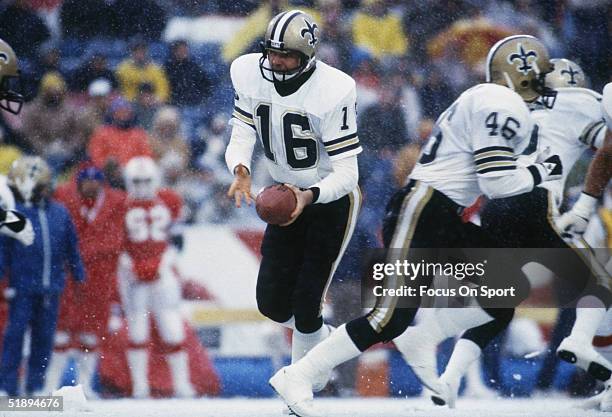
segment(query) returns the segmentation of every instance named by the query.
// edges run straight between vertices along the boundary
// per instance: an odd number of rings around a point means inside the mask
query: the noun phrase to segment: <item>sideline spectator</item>
[[[136,38],[131,43],[130,49],[131,55],[119,64],[116,71],[116,75],[119,81],[121,91],[125,98],[131,101],[135,100],[138,94],[139,88],[142,84],[149,83],[153,86],[155,95],[160,103],[164,103],[168,100],[170,91],[167,77],[163,69],[151,60],[149,55],[147,42],[140,38]]]
[[[364,0],[361,7],[355,14],[352,25],[353,39],[356,46],[365,50],[372,56],[378,59],[384,59],[388,57],[400,57],[407,54],[409,47],[409,42],[402,26],[401,18],[389,10],[386,0]]]
[[[88,138],[90,138],[96,128],[105,123],[107,115],[109,112],[111,101],[112,86],[108,80],[102,78],[94,81],[90,84],[87,90],[89,100],[84,109],[83,116],[86,126],[88,126]]]
[[[153,122],[153,129],[151,137],[151,146],[153,150],[154,156],[161,171],[165,186],[174,186],[181,175],[186,172],[190,159],[190,149],[185,140],[180,134],[181,119],[179,111],[174,107],[166,106],[159,109],[155,115]]]
[[[15,196],[17,209],[31,221],[36,236],[30,250],[23,250],[24,246],[16,240],[5,236],[0,236],[0,269],[8,273],[10,298],[8,323],[4,333],[2,357],[0,365],[0,388],[13,397],[19,394],[19,370],[21,366],[24,338],[27,328],[31,330],[30,343],[30,356],[28,361],[25,391],[27,395],[39,394],[43,387],[46,371],[51,357],[61,293],[64,289],[66,269],[70,271],[74,280],[80,282],[85,281],[85,274],[78,248],[78,241],[73,223],[67,210],[52,199],[51,172],[47,164],[39,157],[24,157],[14,162],[9,173],[9,184]]]
[[[153,120],[157,112],[160,107],[160,103],[154,92],[154,87],[149,83],[142,83],[139,87],[138,94],[134,103],[134,107],[137,124],[149,132],[150,132],[153,126]]]
[[[84,158],[88,131],[83,120],[75,109],[67,103],[66,88],[66,83],[59,73],[52,72],[45,75],[41,81],[39,96],[32,102],[26,105],[24,109],[22,132],[32,148],[37,154],[46,157],[55,172],[59,172]]]
[[[122,186],[122,177],[121,168],[132,158],[136,156],[153,156],[146,131],[140,127],[136,125],[133,105],[120,96],[112,102],[110,110],[110,123],[97,128],[91,137],[88,150],[92,161],[95,166],[102,169],[110,185],[116,188]]]
[[[122,221],[122,214],[125,209],[125,193],[105,186],[103,172],[90,165],[83,165],[72,180],[57,188],[55,195],[58,200],[66,206],[75,225],[79,243],[79,248],[88,278],[79,291],[69,281],[61,301],[57,335],[55,339],[53,358],[49,367],[45,392],[51,392],[59,388],[64,369],[70,356],[74,356],[78,365],[78,383],[83,385],[86,396],[91,399],[97,397],[91,386],[92,378],[97,366],[100,345],[107,334],[112,302],[119,302],[116,273],[116,268],[123,241],[124,231]],[[87,305],[86,310],[80,304]]]
[[[179,107],[186,106],[192,106],[201,104],[204,98],[210,95],[211,82],[204,71],[191,57],[189,46],[185,40],[177,40],[170,45],[170,58],[165,62],[164,68],[169,80],[171,90],[170,103]]]
[[[106,56],[100,52],[95,52],[79,67],[75,71],[71,78],[70,87],[71,90],[77,92],[85,92],[92,82],[99,79],[107,80],[113,88],[117,88],[118,84],[115,75],[111,69],[109,68]]]

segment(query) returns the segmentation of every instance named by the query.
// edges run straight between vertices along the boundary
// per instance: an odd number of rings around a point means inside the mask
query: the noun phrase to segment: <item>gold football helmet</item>
[[[562,59],[550,59],[554,66],[554,70],[546,76],[545,82],[546,86],[554,89],[562,87],[577,87],[586,88],[587,86],[586,75],[578,64],[568,59],[560,58]]]
[[[531,102],[541,97],[543,102],[548,106],[552,106],[552,101],[556,95],[555,91],[545,86],[545,76],[553,70],[553,65],[550,60],[548,50],[537,38],[527,35],[513,35],[505,38],[497,42],[489,51],[486,62],[486,81],[506,86],[517,93],[527,102]]]
[[[317,48],[320,41],[321,32],[313,17],[299,10],[290,10],[279,14],[272,18],[266,31],[264,40],[261,44],[262,54],[259,63],[262,76],[267,80],[273,82],[283,82],[294,78],[307,71],[315,65]],[[289,71],[283,71],[273,70],[267,59],[269,50],[282,53],[297,52],[300,57],[300,63],[298,67]]]
[[[11,166],[8,176],[8,185],[19,194],[15,197],[20,197],[27,204],[34,202],[38,202],[41,198],[45,197],[50,190],[52,177],[50,169],[48,165],[41,157],[35,156],[25,156],[14,161]]]
[[[14,114],[18,114],[21,110],[24,100],[21,94],[14,90],[15,86],[20,80],[17,57],[10,45],[0,38],[0,108],[8,111]]]

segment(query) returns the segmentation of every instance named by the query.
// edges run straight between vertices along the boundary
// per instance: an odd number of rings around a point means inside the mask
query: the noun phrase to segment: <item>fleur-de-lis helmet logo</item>
[[[567,70],[565,69],[560,71],[560,74],[568,74],[570,78],[569,79],[568,84],[573,86],[577,85],[576,76],[580,74],[580,71],[575,69],[568,65],[568,69]]]
[[[306,25],[306,27],[302,28],[300,32],[301,37],[305,39],[306,39],[306,34],[310,36],[309,44],[314,47],[318,41],[318,39],[316,36],[315,31],[319,29],[318,28],[317,24],[313,22],[312,25],[307,19],[303,19]]]
[[[518,61],[519,67],[516,69],[526,75],[534,68],[533,65],[538,58],[538,55],[535,50],[528,50],[526,51],[521,42],[517,44],[518,51],[508,56],[508,64],[514,64],[514,61]]]
[[[9,63],[10,59],[7,53],[0,51],[0,67],[4,65]]]

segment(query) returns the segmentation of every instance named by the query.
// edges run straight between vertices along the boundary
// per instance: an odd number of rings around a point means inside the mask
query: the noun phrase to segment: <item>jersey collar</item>
[[[277,92],[280,96],[285,97],[290,95],[294,93],[303,85],[307,82],[314,72],[316,66],[295,78],[288,81],[282,83],[274,82],[274,86]]]

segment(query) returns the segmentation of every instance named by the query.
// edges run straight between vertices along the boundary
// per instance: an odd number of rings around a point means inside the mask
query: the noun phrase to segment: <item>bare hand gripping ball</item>
[[[291,214],[295,209],[297,205],[297,200],[293,191],[285,185],[280,184],[276,184],[264,188],[258,195],[256,199],[256,211],[260,218],[268,224],[279,225],[289,222],[291,218]]]

